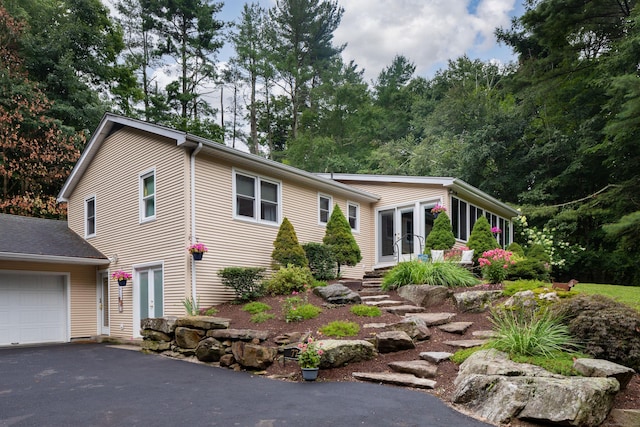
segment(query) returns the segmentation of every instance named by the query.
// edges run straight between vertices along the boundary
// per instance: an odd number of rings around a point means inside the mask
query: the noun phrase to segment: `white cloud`
[[[479,57],[484,60],[494,59],[496,42],[494,32],[497,27],[509,27],[510,17],[516,6],[516,0],[340,0],[339,3],[345,10],[341,24],[334,34],[335,44],[348,43],[342,55],[345,61],[354,60],[361,68],[365,68],[366,79],[375,79],[381,70],[390,64],[395,55],[403,55],[416,64],[416,74],[429,76],[437,69],[446,66],[446,61],[467,54],[473,59]],[[510,53],[505,49],[503,53],[505,60],[510,58]],[[475,3],[470,8],[470,1]]]

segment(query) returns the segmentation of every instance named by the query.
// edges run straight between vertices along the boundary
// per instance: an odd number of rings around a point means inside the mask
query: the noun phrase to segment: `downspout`
[[[191,243],[193,244],[197,243],[196,234],[196,201],[195,180],[196,176],[195,171],[195,157],[201,150],[203,146],[201,142],[199,142],[197,147],[192,153],[190,157],[191,204]],[[193,303],[195,304],[197,300],[196,271],[196,263],[191,256],[191,276],[192,286],[191,295]]]

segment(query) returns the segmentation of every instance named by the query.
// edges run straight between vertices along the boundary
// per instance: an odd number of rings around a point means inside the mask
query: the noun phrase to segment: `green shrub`
[[[447,250],[452,248],[455,243],[455,237],[453,233],[449,216],[445,212],[441,212],[434,221],[432,229],[426,238],[424,252],[428,254],[432,250]]]
[[[350,312],[358,316],[367,317],[377,317],[382,315],[380,308],[363,304],[359,304],[351,307]]]
[[[325,234],[322,242],[330,248],[335,257],[338,270],[338,277],[340,274],[340,269],[341,265],[354,266],[361,261],[362,257],[360,249],[352,233],[350,225],[338,205],[336,203],[326,226]]]
[[[216,308],[212,307],[209,308],[205,310],[201,309],[201,314],[205,316],[214,316],[218,311]]]
[[[516,242],[512,242],[512,243],[508,245],[507,250],[508,250],[518,257],[524,258],[525,254],[524,250],[521,245]]]
[[[481,282],[473,276],[470,271],[454,263],[440,262],[435,263],[423,262],[416,260],[411,261],[402,262],[397,265],[384,276],[381,285],[382,289],[386,291],[410,284],[419,284],[436,285],[452,287],[463,287],[474,286]]]
[[[285,217],[281,224],[276,238],[273,244],[274,248],[271,255],[274,262],[274,268],[278,268],[283,266],[292,265],[302,267],[306,267],[308,264],[307,258],[304,250],[299,243],[293,226],[289,220]]]
[[[307,299],[296,295],[296,296],[286,298],[282,307],[285,320],[288,323],[293,322],[297,322],[314,318],[318,316],[322,311],[321,309],[307,302]]]
[[[262,312],[258,312],[260,313],[253,314],[250,319],[251,323],[262,323],[264,322],[275,318],[275,315],[270,313]]]
[[[342,321],[334,321],[318,329],[324,336],[339,337],[357,336],[360,330],[360,326],[356,322]]]
[[[541,244],[532,244],[526,252],[526,257],[536,259],[543,262],[550,263],[551,259],[549,255]]]
[[[264,295],[264,290],[261,281],[264,272],[264,268],[252,267],[228,267],[218,272],[224,286],[232,288],[235,292],[237,301],[249,301],[260,297]]]
[[[277,270],[272,278],[265,282],[265,291],[272,295],[288,295],[294,292],[300,292],[305,290],[309,285],[313,283],[313,277],[310,271],[307,267],[302,267],[290,265]]]
[[[271,310],[272,307],[267,304],[260,302],[255,301],[245,304],[242,308],[242,310],[247,312],[251,314],[255,314],[266,311]]]
[[[510,280],[524,279],[533,280],[550,281],[550,264],[537,258],[525,258],[518,260],[507,269],[507,278]]]
[[[483,253],[500,247],[499,244],[491,231],[491,227],[486,217],[483,216],[477,219],[473,227],[467,243],[467,248],[474,250],[474,259],[477,260]]]
[[[564,316],[564,320],[572,334],[584,344],[584,351],[594,357],[604,359],[630,367],[638,371],[640,367],[640,319],[640,313],[628,306],[610,298],[599,295],[580,295],[575,297],[563,300],[553,306],[553,310]]]
[[[492,313],[491,321],[497,336],[490,340],[487,346],[513,355],[530,356],[542,356],[550,359],[555,353],[568,350],[577,346],[566,325],[562,323],[562,318],[549,310],[540,310],[532,315],[519,310],[514,311],[495,309]]]
[[[333,280],[336,276],[336,259],[331,249],[326,245],[312,242],[304,245],[303,246],[308,262],[309,267],[315,279],[320,280]]]

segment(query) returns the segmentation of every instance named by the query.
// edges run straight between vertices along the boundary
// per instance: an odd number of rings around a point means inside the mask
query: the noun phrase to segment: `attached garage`
[[[97,319],[97,272],[108,267],[109,261],[106,257],[69,229],[65,221],[61,221],[0,214],[0,292],[0,346],[63,342],[98,334]]]
[[[58,342],[68,342],[69,329],[68,308],[66,285],[66,279],[64,275],[13,273],[0,272],[0,346],[9,345]]]

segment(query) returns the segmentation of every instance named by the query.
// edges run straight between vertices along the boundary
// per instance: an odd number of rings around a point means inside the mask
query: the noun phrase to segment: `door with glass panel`
[[[99,324],[99,333],[102,335],[110,335],[110,311],[109,288],[109,277],[107,272],[100,272],[98,279],[98,302]]]
[[[139,307],[139,320],[147,318],[157,318],[163,316],[163,276],[161,267],[157,267],[138,271],[138,277]]]
[[[418,241],[414,233],[414,208],[410,207],[398,209],[398,213],[400,225],[399,236],[396,245],[396,250],[400,250],[399,261],[406,261],[416,257],[415,256],[417,251],[416,244]]]

